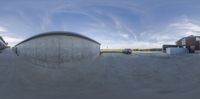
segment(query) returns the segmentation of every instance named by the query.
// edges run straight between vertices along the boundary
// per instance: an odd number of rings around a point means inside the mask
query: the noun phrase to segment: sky
[[[175,41],[183,37],[191,35],[200,35],[200,0],[0,0],[0,34],[11,47],[23,40],[37,34],[46,32],[51,31],[69,31],[78,33],[84,35],[93,39],[101,43],[101,48],[160,48],[164,44],[175,44]]]

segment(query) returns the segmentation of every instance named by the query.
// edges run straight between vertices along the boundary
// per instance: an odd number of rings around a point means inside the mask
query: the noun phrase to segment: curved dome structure
[[[49,32],[33,36],[21,42],[15,46],[15,50],[18,56],[28,57],[25,59],[29,59],[34,60],[35,63],[43,64],[47,64],[48,65],[50,63],[56,65],[61,64],[67,62],[74,61],[78,61],[86,59],[90,59],[96,57],[100,54],[100,43],[90,38],[86,37],[82,35],[71,32],[56,31],[52,32]]]

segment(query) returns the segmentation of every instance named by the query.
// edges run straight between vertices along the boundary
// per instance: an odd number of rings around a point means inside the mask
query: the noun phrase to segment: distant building
[[[165,54],[167,48],[173,48],[171,47],[176,48],[182,48],[184,46],[172,45],[164,45],[162,46],[162,50]]]
[[[196,36],[190,35],[192,36],[184,37],[180,39],[176,42],[176,45],[180,46],[184,46],[185,48],[189,48],[190,52],[194,52],[196,50],[200,50],[200,36]]]
[[[1,36],[0,37],[0,50],[6,48],[7,46],[7,44]]]

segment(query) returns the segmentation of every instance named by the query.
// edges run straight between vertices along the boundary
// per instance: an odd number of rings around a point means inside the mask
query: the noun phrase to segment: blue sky
[[[0,0],[0,35],[12,46],[29,37],[37,34],[49,31],[70,31],[79,33],[87,36],[94,39],[102,44],[101,48],[153,48],[153,47],[157,48],[162,46],[162,44],[173,44],[178,39],[185,36],[194,35],[200,35],[200,1],[198,0]]]

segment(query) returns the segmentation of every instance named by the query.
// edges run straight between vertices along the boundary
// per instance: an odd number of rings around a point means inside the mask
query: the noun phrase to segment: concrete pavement
[[[199,60],[200,56],[194,54],[190,55],[176,56],[170,56],[165,54],[159,53],[137,53],[130,55],[119,54],[114,54],[110,53],[104,54],[92,60],[82,61],[74,63],[68,63],[61,67],[57,66],[53,67],[43,66],[39,64],[30,62],[29,60],[17,56],[9,49],[5,49],[0,55],[0,97],[3,99],[86,99],[132,99],[197,99],[200,97],[199,93],[200,89],[200,81],[199,74],[200,64]]]

